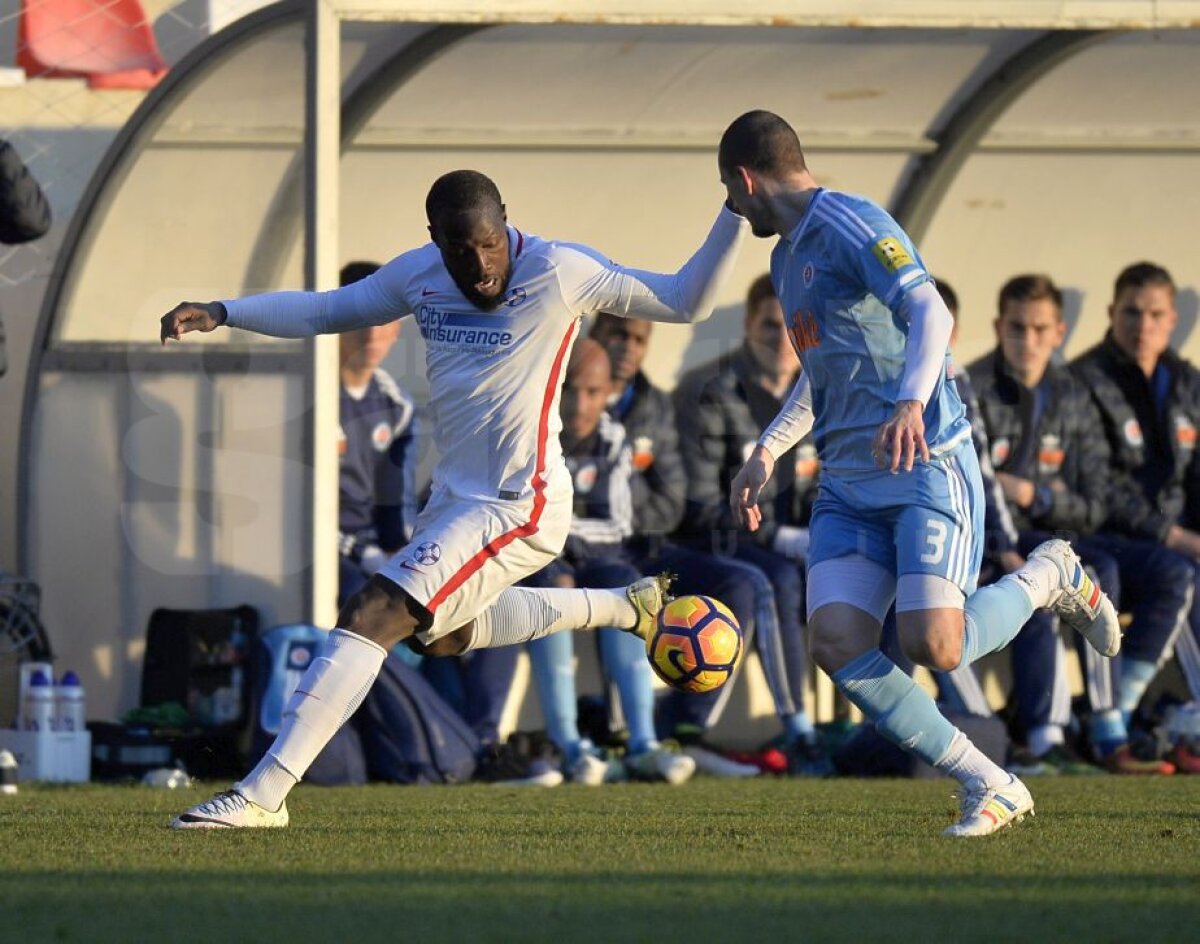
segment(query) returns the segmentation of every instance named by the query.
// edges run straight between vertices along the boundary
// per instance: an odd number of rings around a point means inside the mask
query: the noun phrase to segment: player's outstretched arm
[[[161,318],[160,333],[161,344],[165,345],[168,340],[180,340],[184,334],[194,331],[210,332],[226,322],[227,316],[225,306],[219,302],[182,302]]]
[[[403,294],[407,276],[405,256],[401,256],[366,278],[341,288],[325,292],[286,291],[259,295],[223,302],[180,304],[162,319],[161,343],[193,330],[210,331],[222,324],[273,337],[298,339],[380,325],[396,320],[412,312]]]
[[[663,274],[620,266],[583,247],[574,247],[581,251],[566,265],[576,271],[577,296],[574,300],[580,312],[604,311],[621,316],[661,322],[694,323],[707,319],[713,310],[717,295],[733,268],[742,239],[748,226],[740,215],[724,206],[703,244],[691,258],[674,274]]]

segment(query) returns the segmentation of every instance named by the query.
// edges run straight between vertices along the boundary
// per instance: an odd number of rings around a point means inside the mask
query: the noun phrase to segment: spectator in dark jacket
[[[971,426],[972,442],[978,458],[984,489],[985,555],[980,577],[981,583],[989,582],[1024,565],[1024,557],[1015,550],[1018,536],[990,459],[991,451],[977,396],[968,372],[952,360],[951,375]],[[951,710],[981,717],[995,717],[973,666],[962,666],[950,672],[933,672],[939,701]],[[911,675],[916,666],[903,651],[896,635],[894,606],[885,619],[881,647],[889,657]],[[937,290],[954,320],[950,341],[952,356],[958,340],[960,307],[957,294],[947,281],[939,278],[935,280]]]
[[[574,485],[573,513],[566,545],[558,560],[523,582],[531,586],[613,587],[626,585],[641,577],[626,544],[632,531],[631,452],[623,426],[606,414],[606,405],[611,389],[611,365],[605,349],[592,339],[577,342],[567,368],[561,402],[563,454]],[[624,759],[625,772],[634,779],[666,781],[673,784],[685,782],[697,768],[694,760],[660,745],[654,730],[652,676],[643,640],[634,634],[613,627],[595,632],[605,675],[614,680],[629,729],[628,749]],[[617,772],[581,734],[577,720],[572,633],[556,633],[528,643],[534,679],[551,738],[563,754],[565,771],[574,782],[592,785],[603,783]]]
[[[753,564],[766,574],[774,589],[794,713],[785,718],[793,772],[822,775],[831,772],[801,701],[808,670],[801,622],[804,605],[803,571],[808,542],[808,526],[819,470],[815,447],[806,440],[796,446],[790,461],[781,461],[758,498],[763,517],[757,532],[739,531],[728,501],[731,484],[761,434],[779,412],[798,375],[800,364],[789,337],[783,312],[768,274],[751,283],[746,300],[743,343],[738,349],[684,374],[673,396],[680,433],[680,446],[689,485],[681,533],[696,549]]]
[[[15,245],[30,242],[45,235],[51,226],[51,213],[49,203],[34,177],[30,174],[14,147],[6,140],[0,139],[0,243]],[[6,372],[7,362],[3,324],[0,320],[0,377]]]
[[[1200,559],[1200,458],[1195,445],[1200,424],[1200,372],[1170,349],[1170,338],[1179,318],[1175,308],[1175,283],[1166,269],[1147,261],[1128,266],[1117,277],[1109,310],[1110,328],[1102,342],[1082,354],[1071,366],[1092,395],[1102,418],[1102,430],[1111,450],[1111,487],[1106,539],[1123,566],[1122,586],[1141,589],[1170,572],[1175,575],[1169,596],[1154,599],[1145,591],[1140,606],[1157,613],[1161,624],[1169,627],[1165,646],[1157,637],[1131,638],[1124,647],[1119,703],[1126,715],[1132,712],[1173,645],[1194,699],[1200,698],[1200,619],[1193,608],[1190,632],[1184,619],[1174,618],[1193,593],[1194,570],[1187,578],[1170,551],[1192,565]],[[1176,765],[1200,773],[1200,758],[1180,744],[1174,754]],[[1148,558],[1137,540],[1155,542],[1158,553]]]
[[[387,325],[360,329],[340,335],[339,537],[340,563],[339,602],[344,602],[411,538],[416,516],[417,427],[412,399],[380,365],[399,336],[400,324],[395,322]],[[346,285],[364,278],[379,268],[376,263],[356,262],[343,267],[340,284]]]
[[[676,530],[683,514],[688,484],[679,449],[677,425],[670,396],[653,385],[640,369],[649,347],[652,323],[599,313],[589,335],[606,349],[611,362],[613,391],[608,402],[608,414],[624,426],[632,454],[633,535],[628,543],[643,574],[666,571],[675,575],[673,594],[710,594],[729,606],[744,631],[745,645],[757,644],[771,692],[789,698],[773,590],[762,571],[750,564],[722,559],[670,542],[666,537]],[[714,692],[697,695],[670,689],[658,702],[659,729],[679,742],[701,771],[717,776],[741,777],[758,775],[758,767],[729,761],[705,736],[721,717],[734,685],[728,684]],[[784,714],[792,710],[790,703],[784,702]]]
[[[1107,516],[1109,451],[1104,438],[1097,435],[1100,421],[1086,388],[1066,369],[1051,362],[1065,339],[1061,292],[1048,276],[1025,274],[1010,279],[999,292],[996,322],[997,348],[970,367],[989,439],[995,473],[1020,536],[1016,548],[1023,555],[1054,533],[1068,536],[1093,574],[1119,602],[1119,564],[1093,536]],[[1048,766],[1057,773],[1083,773],[1091,769],[1066,742],[1065,731],[1071,717],[1062,646],[1049,613],[1037,612],[1014,641],[1012,652],[1017,721],[1029,748],[1018,762],[1028,774]],[[1126,730],[1113,696],[1113,664],[1086,645],[1080,651],[1092,707],[1092,740],[1112,770],[1124,773],[1158,773],[1157,762],[1145,763],[1130,754]],[[1145,622],[1131,629],[1133,637],[1147,631]]]

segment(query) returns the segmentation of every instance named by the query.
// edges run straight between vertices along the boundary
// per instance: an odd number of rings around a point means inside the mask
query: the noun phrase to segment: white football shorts
[[[491,605],[503,590],[546,567],[561,554],[568,534],[572,512],[571,492],[550,499],[540,495],[525,501],[466,499],[437,488],[417,519],[412,539],[379,572],[432,612],[433,625],[415,635],[426,645],[465,625]]]

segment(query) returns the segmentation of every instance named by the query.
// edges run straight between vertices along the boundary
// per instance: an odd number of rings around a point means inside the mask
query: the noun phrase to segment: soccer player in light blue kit
[[[1033,813],[1033,800],[1024,784],[991,761],[940,713],[931,697],[879,650],[881,622],[894,601],[900,642],[912,660],[934,670],[952,671],[1008,644],[1038,607],[1050,607],[1104,656],[1119,651],[1120,634],[1114,607],[1085,573],[1068,542],[1052,539],[1034,550],[1023,567],[990,586],[976,590],[983,531],[982,481],[962,403],[947,376],[952,319],[910,239],[885,211],[867,199],[820,188],[809,172],[795,131],[771,112],[753,111],[733,121],[719,142],[719,170],[730,200],[759,237],[779,236],[770,271],[804,369],[801,378],[731,486],[731,504],[742,525],[754,531],[761,519],[756,499],[780,455],[812,429],[823,469],[820,490],[813,514],[809,555],[808,627],[813,658],[883,735],[961,782],[961,819],[945,831],[948,836],[984,836]]]

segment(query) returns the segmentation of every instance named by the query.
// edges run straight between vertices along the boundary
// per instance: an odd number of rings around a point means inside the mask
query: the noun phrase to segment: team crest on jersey
[[[417,546],[413,555],[413,559],[416,563],[428,566],[435,564],[440,560],[441,554],[440,546],[436,543],[432,542],[427,542]]]
[[[990,453],[992,464],[997,467],[1001,467],[1005,463],[1009,456],[1011,451],[1011,445],[1010,440],[1006,437],[998,437],[992,441],[991,446]]]
[[[634,438],[632,445],[632,464],[635,471],[643,472],[650,468],[654,461],[654,440],[648,436],[642,435]]]
[[[1053,475],[1059,472],[1065,459],[1065,451],[1062,446],[1060,437],[1053,435],[1044,435],[1040,441],[1038,455],[1038,469],[1040,474],[1047,475]]]
[[[392,428],[387,422],[380,422],[372,429],[371,438],[372,444],[376,451],[384,453],[393,441],[393,433]]]
[[[591,461],[580,466],[575,473],[574,480],[575,491],[580,494],[589,494],[595,486],[598,479],[599,473],[598,467]]]
[[[1189,452],[1195,448],[1197,441],[1197,429],[1188,416],[1176,415],[1174,421],[1176,440],[1180,448]]]
[[[312,660],[313,654],[313,649],[311,644],[307,643],[293,643],[288,652],[287,657],[287,664],[288,668],[302,670],[306,668]]]
[[[802,279],[803,285],[807,288],[811,287],[813,283],[815,275],[815,270],[813,264],[810,262],[806,262],[802,270]]]
[[[1129,445],[1139,448],[1144,445],[1144,438],[1140,425],[1136,419],[1128,419],[1123,426],[1123,435]]]
[[[913,264],[913,258],[901,242],[894,237],[887,236],[881,239],[872,246],[872,251],[875,256],[888,271],[894,273],[906,266]]]

